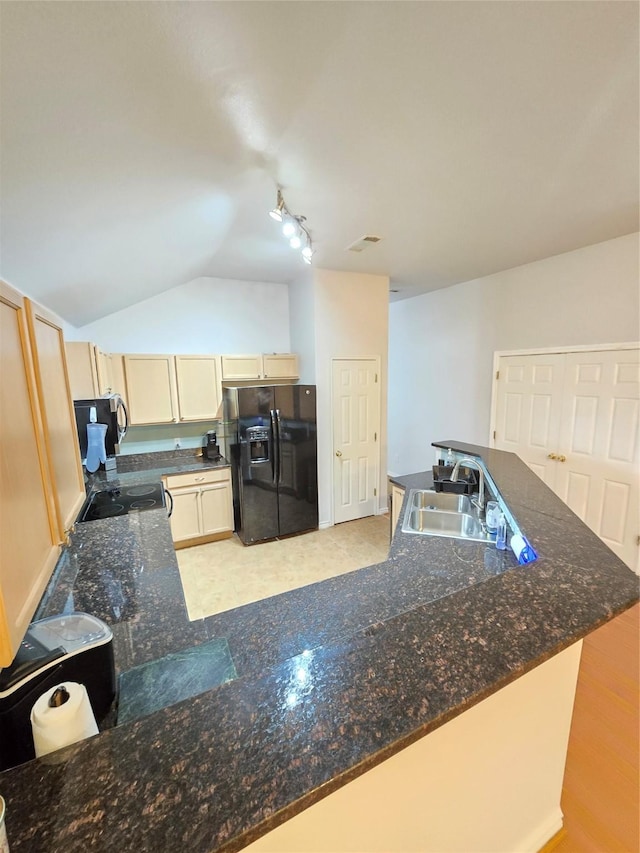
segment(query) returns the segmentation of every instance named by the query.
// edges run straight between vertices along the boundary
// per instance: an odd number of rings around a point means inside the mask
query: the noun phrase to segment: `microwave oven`
[[[107,456],[114,456],[120,452],[120,445],[126,434],[128,426],[128,418],[125,405],[120,395],[115,394],[92,399],[74,400],[74,407],[81,458],[84,464],[87,453],[87,426],[91,421],[91,409],[96,408],[96,422],[108,425],[105,437],[105,448]]]

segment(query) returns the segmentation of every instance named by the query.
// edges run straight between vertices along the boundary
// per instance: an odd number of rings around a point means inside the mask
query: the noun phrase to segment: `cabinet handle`
[[[562,463],[564,463],[566,460],[566,456],[564,455],[559,455],[556,459]]]
[[[553,460],[557,460],[558,458],[558,456],[554,453],[549,453],[547,457],[549,459]]]
[[[342,457],[342,452],[338,450],[335,455],[338,457]]]
[[[200,482],[205,480],[205,477],[203,476],[201,477],[196,477],[195,480],[196,482]]]

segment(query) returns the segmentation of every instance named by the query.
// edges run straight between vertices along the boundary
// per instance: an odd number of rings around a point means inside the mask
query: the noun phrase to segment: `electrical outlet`
[[[181,442],[179,437],[175,438],[175,449],[181,449]]]

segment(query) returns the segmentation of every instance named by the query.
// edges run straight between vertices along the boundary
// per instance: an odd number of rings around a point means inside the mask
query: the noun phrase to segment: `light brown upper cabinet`
[[[72,399],[89,399],[100,395],[94,344],[84,341],[67,341],[65,345],[69,381]]]
[[[54,315],[25,298],[27,320],[36,381],[36,387],[43,423],[47,454],[50,464],[58,521],[60,542],[66,538],[66,531],[71,527],[86,496],[79,447],[75,417],[67,372],[63,332]]]
[[[59,553],[58,526],[42,419],[40,411],[28,332],[24,297],[0,280],[0,432],[2,439],[0,446],[0,667],[8,666],[13,659],[55,566]]]
[[[129,421],[130,425],[173,423],[177,422],[177,403],[174,356],[170,355],[143,355],[125,354],[124,359],[124,366],[127,388]]]
[[[181,422],[216,419],[221,402],[221,391],[220,360],[218,356],[196,355],[175,356],[176,381],[178,397],[179,418]]]
[[[124,375],[123,358],[121,354],[107,353],[94,344],[89,342],[67,341],[65,347],[68,373],[72,399],[87,399],[117,393],[126,400],[126,391]]]
[[[263,354],[262,359],[262,379],[295,379],[299,378],[298,358],[296,354]]]
[[[297,355],[286,353],[275,353],[259,355],[222,355],[222,379],[226,381],[271,380],[297,379],[299,375]]]
[[[135,355],[129,354],[124,356],[124,362],[129,410],[129,421],[131,425],[174,423],[215,419],[219,414],[221,391],[219,357],[212,355],[190,355],[184,356],[162,355]]]

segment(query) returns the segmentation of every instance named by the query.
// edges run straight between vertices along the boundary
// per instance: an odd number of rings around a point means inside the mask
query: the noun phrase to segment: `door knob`
[[[553,460],[557,460],[558,458],[558,456],[554,453],[549,453],[547,457],[549,459]]]
[[[342,457],[342,452],[338,450],[335,455],[338,457]]]
[[[557,455],[557,460],[563,463],[566,461],[566,456],[564,455],[559,455],[558,457]]]

